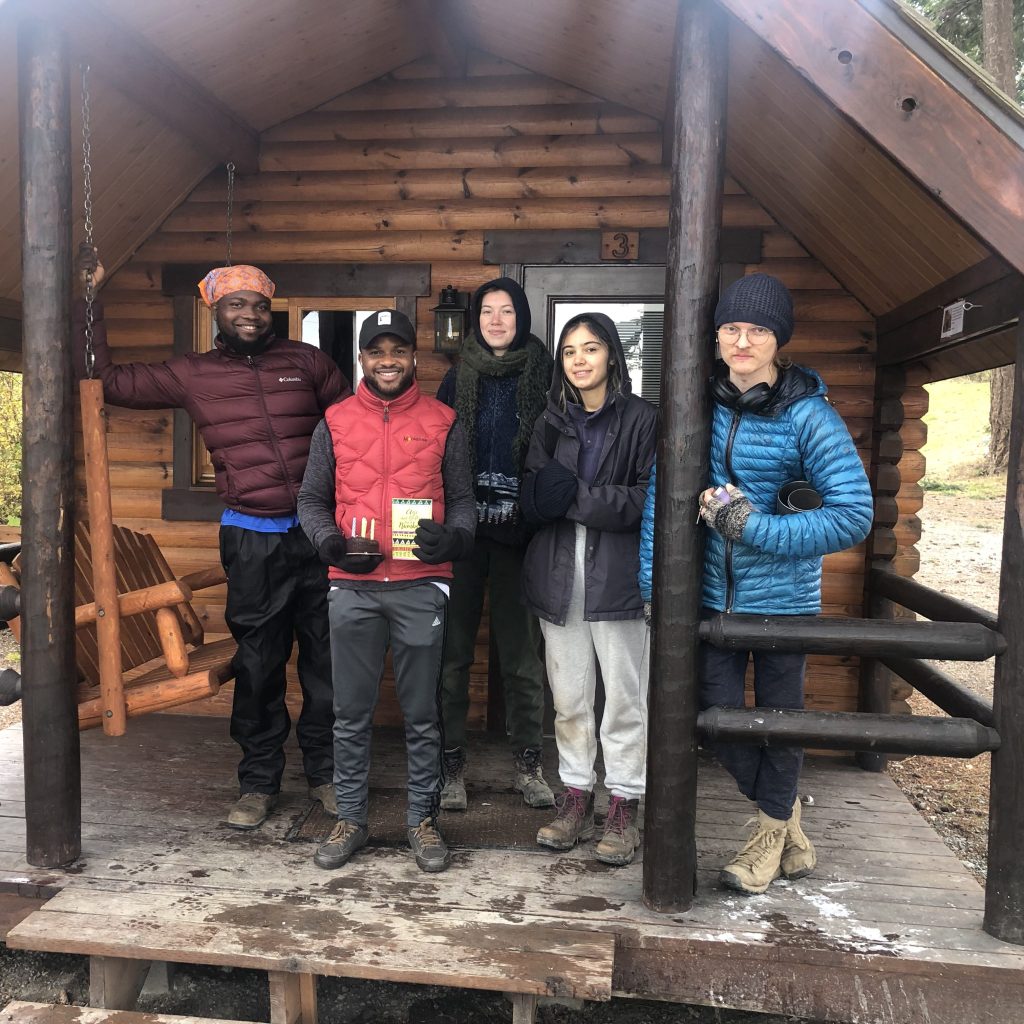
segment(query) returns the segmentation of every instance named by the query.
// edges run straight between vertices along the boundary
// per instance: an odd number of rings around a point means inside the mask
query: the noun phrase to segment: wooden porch
[[[796,883],[776,882],[765,896],[746,899],[715,887],[716,869],[734,848],[750,809],[720,768],[701,763],[698,811],[699,892],[690,912],[672,917],[651,912],[641,903],[642,863],[618,870],[596,864],[589,848],[558,856],[533,848],[458,848],[447,874],[424,876],[401,845],[370,847],[339,872],[322,872],[312,864],[313,843],[285,839],[310,808],[294,747],[279,808],[264,828],[251,834],[228,830],[221,817],[233,797],[236,753],[222,720],[159,715],[133,722],[123,739],[83,734],[83,854],[67,871],[31,867],[26,861],[20,729],[0,733],[0,889],[54,897],[9,933],[9,946],[93,955],[93,1002],[129,1008],[142,973],[127,961],[156,960],[255,967],[270,971],[273,1019],[315,1019],[314,975],[340,976],[495,989],[527,998],[546,994],[596,998],[636,996],[797,1015],[819,1020],[913,1024],[1008,1024],[1019,1020],[1024,993],[1024,952],[982,932],[984,893],[888,778],[831,758],[808,764],[803,788],[815,798],[804,817],[821,855],[816,875]],[[475,812],[508,787],[508,754],[498,742],[480,738],[469,772]],[[381,731],[374,750],[373,794],[401,813],[405,758],[398,735]],[[539,825],[550,812],[534,811]]]

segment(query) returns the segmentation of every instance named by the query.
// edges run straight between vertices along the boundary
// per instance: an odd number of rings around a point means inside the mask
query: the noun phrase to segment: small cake
[[[379,543],[377,540],[366,537],[351,537],[346,539],[346,553],[349,555],[379,555],[381,552]]]

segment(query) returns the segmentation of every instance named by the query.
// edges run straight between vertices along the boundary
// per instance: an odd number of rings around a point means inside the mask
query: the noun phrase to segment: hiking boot
[[[333,783],[326,783],[318,786],[310,786],[308,793],[310,800],[320,802],[324,810],[331,818],[337,818],[337,808],[336,797]]]
[[[242,794],[232,807],[227,818],[227,826],[241,830],[253,830],[262,825],[277,802],[277,794],[268,794],[251,792]]]
[[[593,793],[568,786],[556,801],[557,813],[555,819],[549,824],[540,828],[537,834],[537,844],[557,850],[568,850],[574,847],[577,842],[590,839],[594,833]]]
[[[771,818],[759,810],[756,817],[746,823],[754,826],[751,836],[743,848],[730,863],[723,868],[720,874],[720,881],[723,886],[748,894],[759,894],[765,892],[769,886],[781,873],[780,864],[786,836],[787,821]]]
[[[445,783],[440,798],[440,806],[441,810],[465,811],[467,807],[467,795],[464,776],[465,776],[466,757],[465,752],[462,748],[454,748],[450,750],[445,750],[443,755]]]
[[[368,829],[364,826],[342,819],[337,822],[327,840],[320,844],[313,858],[314,862],[318,867],[329,870],[339,868],[347,862],[353,854],[366,845],[368,838]]]
[[[537,748],[525,748],[514,756],[515,773],[513,783],[514,790],[521,793],[527,805],[534,808],[554,807],[554,796],[551,789],[543,777],[541,749]]]
[[[602,837],[595,848],[595,857],[600,862],[617,866],[627,865],[632,862],[640,841],[638,822],[639,799],[630,800],[620,796],[612,795]]]
[[[418,826],[408,828],[407,833],[410,846],[414,853],[417,866],[425,872],[440,872],[446,870],[450,863],[450,852],[433,818],[424,818]]]
[[[792,815],[787,823],[784,847],[780,864],[783,875],[788,879],[799,879],[811,873],[815,867],[817,861],[815,848],[801,828],[801,801],[797,796]]]

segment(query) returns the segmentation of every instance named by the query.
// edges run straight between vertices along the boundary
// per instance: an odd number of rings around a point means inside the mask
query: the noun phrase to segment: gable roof
[[[995,253],[1024,271],[1024,173],[1024,118],[1018,108],[897,0],[834,0],[827,5],[720,0],[731,13],[728,165],[730,172],[874,314],[885,314]],[[417,0],[296,0],[285,8],[266,0],[226,0],[169,6],[162,0],[106,0],[85,10],[124,45],[133,43],[170,68],[201,99],[208,96],[210,118],[227,117],[243,133],[263,131],[386,74],[413,77],[424,64],[429,46]],[[559,82],[660,119],[665,109],[677,0],[517,0],[449,0],[442,10],[467,41],[506,62]],[[228,154],[212,152],[208,137],[186,135],[189,125],[170,127],[157,111],[167,98],[108,84],[117,76],[91,53],[96,238],[108,267],[120,265]],[[17,5],[0,6],[0,130],[7,141],[0,157],[0,226],[18,235],[16,56]],[[860,43],[844,80],[821,61],[817,67],[800,48],[841,49],[847,34]],[[909,77],[920,84],[919,107],[901,119],[890,116],[891,89]],[[17,246],[0,251],[0,299],[18,297],[20,266]],[[947,158],[984,142],[988,164]],[[88,1],[52,3],[72,25]],[[469,75],[486,73],[489,58],[479,58]],[[893,66],[870,64],[876,50]],[[955,107],[953,127],[941,120]],[[76,83],[71,107],[79,109]]]

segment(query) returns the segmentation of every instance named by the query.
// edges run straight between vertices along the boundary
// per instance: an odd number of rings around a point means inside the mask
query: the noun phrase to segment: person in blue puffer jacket
[[[710,383],[714,403],[710,463],[712,485],[700,495],[700,513],[709,528],[705,548],[702,602],[707,616],[717,612],[766,615],[807,615],[821,612],[821,556],[859,544],[870,531],[873,514],[872,496],[864,469],[844,422],[825,397],[827,390],[819,374],[778,355],[792,335],[794,319],[791,295],[778,279],[759,272],[736,281],[724,291],[714,314],[720,357]],[[743,793],[758,805],[751,838],[720,874],[722,885],[749,894],[763,893],[776,877],[799,878],[811,873],[816,863],[815,849],[802,830],[797,790],[803,755],[802,748],[761,747],[748,744],[718,744],[714,750]],[[751,651],[719,650],[702,641],[699,652],[700,707],[744,707],[744,680]],[[757,707],[802,709],[806,657],[799,653],[753,652]],[[652,471],[642,524],[639,581],[649,618],[653,553],[655,475]],[[793,514],[777,514],[777,495],[785,483],[806,479],[821,498],[820,508]]]

